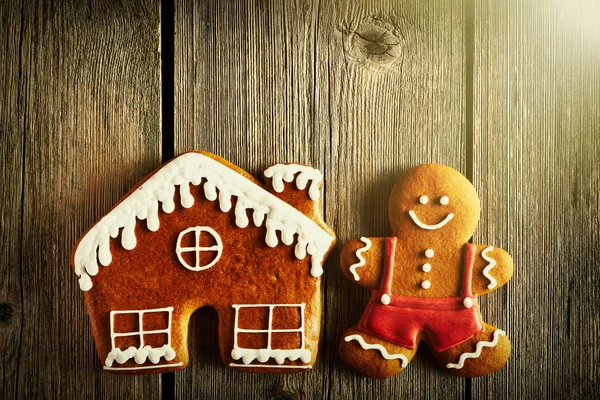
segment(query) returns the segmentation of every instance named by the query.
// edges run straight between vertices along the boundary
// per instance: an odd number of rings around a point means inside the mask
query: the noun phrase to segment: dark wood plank
[[[596,398],[600,386],[600,355],[599,351],[600,311],[599,293],[600,267],[599,227],[600,223],[600,66],[600,28],[597,23],[600,7],[597,1],[542,1],[498,3],[488,7],[477,3],[476,24],[474,180],[484,201],[482,222],[475,241],[500,245],[512,252],[515,262],[515,277],[505,288],[483,299],[485,314],[494,317],[491,321],[506,329],[513,343],[513,356],[506,368],[491,376],[473,381],[473,398],[519,397],[524,398]]]
[[[0,45],[0,60],[11,60],[11,62],[0,62],[0,140],[0,184],[3,188],[0,192],[0,266],[0,330],[0,398],[9,399],[15,396],[18,376],[16,372],[18,367],[21,323],[21,282],[20,277],[21,237],[23,150],[23,134],[24,102],[20,94],[21,83],[20,58],[21,5],[4,2],[0,6]]]
[[[462,2],[376,1],[371,3],[349,2],[343,5],[325,2],[320,14],[319,35],[319,55],[328,61],[318,65],[318,82],[323,82],[317,102],[323,108],[328,107],[333,150],[327,163],[328,197],[326,220],[334,225],[340,244],[359,236],[386,236],[391,233],[388,218],[388,199],[393,185],[402,172],[419,164],[433,162],[446,164],[466,174],[466,144],[464,116],[464,19]],[[332,398],[464,398],[466,382],[443,372],[424,345],[404,372],[388,380],[377,381],[359,376],[342,364],[337,353],[337,342],[347,328],[358,323],[369,297],[369,292],[352,283],[341,274],[337,252],[330,259],[327,290],[326,362],[331,367],[328,391]]]
[[[325,207],[327,218],[339,235],[340,243],[359,235],[385,235],[390,233],[385,204],[395,178],[408,167],[425,162],[442,162],[466,172],[464,123],[463,4],[431,5],[415,2],[378,2],[366,5],[349,2],[205,2],[182,0],[175,7],[175,154],[191,149],[211,150],[258,175],[268,164],[284,161],[302,161],[320,168],[326,175]],[[401,392],[413,397],[463,397],[465,383],[441,372],[425,349],[404,374],[386,381],[373,381],[350,372],[337,356],[337,340],[347,327],[358,322],[369,295],[342,277],[335,251],[326,266],[326,315],[319,363],[309,374],[290,376],[250,375],[231,371],[220,363],[217,347],[215,314],[204,310],[194,317],[190,329],[191,364],[175,378],[177,397],[261,398],[283,396],[311,398],[388,397]],[[376,40],[398,42],[382,53]]]
[[[5,188],[2,199],[12,203],[7,224],[2,223],[2,241],[9,229],[11,238],[6,244],[9,254],[7,260],[3,242],[2,261],[10,262],[8,283],[2,279],[2,301],[17,302],[15,320],[21,323],[20,329],[9,329],[0,358],[4,359],[5,398],[112,398],[119,397],[160,398],[160,376],[120,377],[104,372],[95,350],[82,294],[69,264],[70,251],[78,236],[109,209],[137,181],[160,163],[160,120],[159,3],[153,0],[140,2],[83,2],[77,1],[45,2],[37,1],[11,2],[3,6],[3,52],[8,51],[9,58],[3,61],[3,80],[9,89],[8,108],[2,108],[3,134],[7,134],[9,146],[2,146],[2,160]],[[22,258],[19,266],[18,244],[18,223],[22,223]],[[19,213],[21,178],[23,182],[23,210]]]

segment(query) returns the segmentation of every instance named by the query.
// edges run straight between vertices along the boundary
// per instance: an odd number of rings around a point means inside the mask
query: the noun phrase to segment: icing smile
[[[423,229],[430,230],[435,230],[440,228],[446,225],[449,221],[453,219],[454,215],[454,214],[450,213],[440,222],[434,225],[429,225],[424,223],[419,220],[416,214],[413,210],[409,210],[409,214],[414,223],[418,226]]]

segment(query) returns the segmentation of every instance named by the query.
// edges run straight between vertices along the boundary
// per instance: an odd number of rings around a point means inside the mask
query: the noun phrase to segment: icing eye
[[[419,198],[419,202],[424,205],[425,204],[427,204],[429,199],[428,198],[428,197],[424,195]]]
[[[440,198],[440,204],[443,205],[447,205],[449,202],[449,198],[446,196],[444,196]]]

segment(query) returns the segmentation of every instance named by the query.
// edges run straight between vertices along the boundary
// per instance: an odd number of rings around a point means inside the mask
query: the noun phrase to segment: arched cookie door
[[[177,239],[176,252],[179,262],[186,268],[191,271],[202,271],[212,267],[216,264],[222,255],[223,247],[222,241],[219,234],[213,228],[206,226],[190,227],[180,232]]]

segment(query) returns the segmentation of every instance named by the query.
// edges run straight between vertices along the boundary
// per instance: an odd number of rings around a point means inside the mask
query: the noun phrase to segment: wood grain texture
[[[481,300],[484,319],[506,330],[513,343],[513,355],[507,366],[489,377],[463,381],[442,372],[424,347],[401,375],[380,382],[354,374],[338,359],[337,342],[346,328],[358,322],[369,294],[345,278],[338,267],[339,245],[327,261],[325,279],[325,311],[319,361],[310,373],[295,375],[257,375],[234,372],[221,363],[217,347],[217,314],[208,308],[197,311],[190,326],[190,366],[175,375],[175,394],[179,398],[597,398],[600,391],[600,60],[600,4],[594,0],[481,2],[471,1],[317,1],[215,1],[179,0],[175,7],[175,155],[192,148],[213,151],[258,176],[267,165],[283,161],[297,161],[318,167],[326,176],[324,203],[326,221],[335,228],[340,245],[352,237],[388,235],[387,198],[397,176],[410,167],[427,161],[447,164],[472,177],[482,200],[482,218],[473,241],[503,247],[515,256],[515,276],[508,285]],[[101,370],[82,296],[68,260],[73,242],[132,186],[161,162],[159,25],[160,1],[21,1],[0,3],[0,252],[0,398],[161,398],[161,376],[115,376]],[[473,47],[469,46],[469,23],[474,23]]]
[[[600,11],[598,2],[581,0],[568,2],[555,0],[524,2],[512,1],[485,6],[477,2],[474,83],[474,180],[484,202],[482,223],[475,239],[504,247],[514,255],[515,275],[512,281],[495,296],[483,299],[484,312],[493,317],[491,321],[506,329],[513,343],[513,355],[507,367],[488,377],[473,381],[472,398],[596,398],[600,392],[600,366],[598,334],[600,327],[599,273],[600,269],[600,162],[600,29],[597,22]]]
[[[316,122],[314,99],[315,38],[318,4],[281,1],[265,2],[226,1],[177,1],[175,11],[175,155],[190,149],[208,150],[223,157],[260,178],[264,169],[273,164],[284,161],[304,163],[323,170],[330,142],[319,137],[313,126]],[[325,384],[322,357],[310,373],[294,375],[258,375],[232,371],[221,362],[216,339],[217,322],[216,313],[205,308],[193,316],[190,326],[190,365],[175,376],[176,398],[290,398],[301,397],[320,398]]]
[[[319,65],[318,82],[324,82],[318,104],[327,109],[333,150],[327,162],[328,191],[326,221],[334,225],[340,245],[359,236],[387,236],[391,233],[388,217],[388,200],[393,184],[404,171],[418,164],[432,162],[445,164],[466,173],[466,138],[464,132],[464,62],[463,41],[464,19],[462,2],[377,2],[323,3],[319,25],[321,53],[328,62]],[[340,360],[337,350],[337,342],[346,329],[357,324],[371,294],[344,277],[339,266],[339,247],[329,260],[326,300],[325,361],[330,367],[327,392],[331,398],[391,398],[398,396],[409,398],[464,398],[466,380],[458,380],[439,368],[424,345],[420,350],[404,372],[390,379],[378,381],[360,376],[348,369]]]
[[[2,50],[11,62],[2,62],[3,97],[1,102],[3,191],[1,260],[10,266],[1,270],[0,301],[14,304],[15,315],[8,327],[1,327],[3,368],[0,398],[71,398],[160,397],[160,376],[130,378],[105,373],[97,356],[82,295],[68,261],[71,248],[79,236],[108,210],[138,180],[160,163],[160,119],[159,5],[157,1],[133,2],[60,2],[25,1],[2,4]]]
[[[19,363],[19,351],[21,323],[22,299],[20,274],[21,246],[21,227],[23,180],[23,138],[24,102],[20,95],[22,86],[21,73],[19,62],[20,58],[21,4],[0,3],[0,42],[3,46],[0,50],[0,60],[12,60],[12,63],[0,62],[0,136],[0,200],[0,398],[7,399],[12,398],[16,392],[18,378],[16,373]]]
[[[442,162],[465,172],[463,49],[463,4],[430,5],[407,1],[392,5],[383,1],[356,5],[352,2],[202,2],[186,0],[178,2],[175,9],[175,154],[195,148],[212,151],[259,176],[265,167],[276,162],[293,161],[314,165],[326,174],[325,208],[327,221],[336,227],[340,243],[358,235],[385,235],[389,233],[386,204],[393,182],[403,170],[423,162]],[[345,279],[339,270],[338,253],[333,252],[326,267],[326,311],[319,362],[309,374],[282,376],[239,374],[220,363],[216,343],[216,314],[203,310],[192,320],[190,331],[191,364],[175,377],[176,397],[251,398],[344,398],[389,397],[399,392],[415,398],[463,397],[465,383],[442,372],[424,349],[405,373],[386,381],[374,381],[354,374],[345,367],[337,355],[337,340],[348,326],[356,324],[367,302],[368,293]]]

